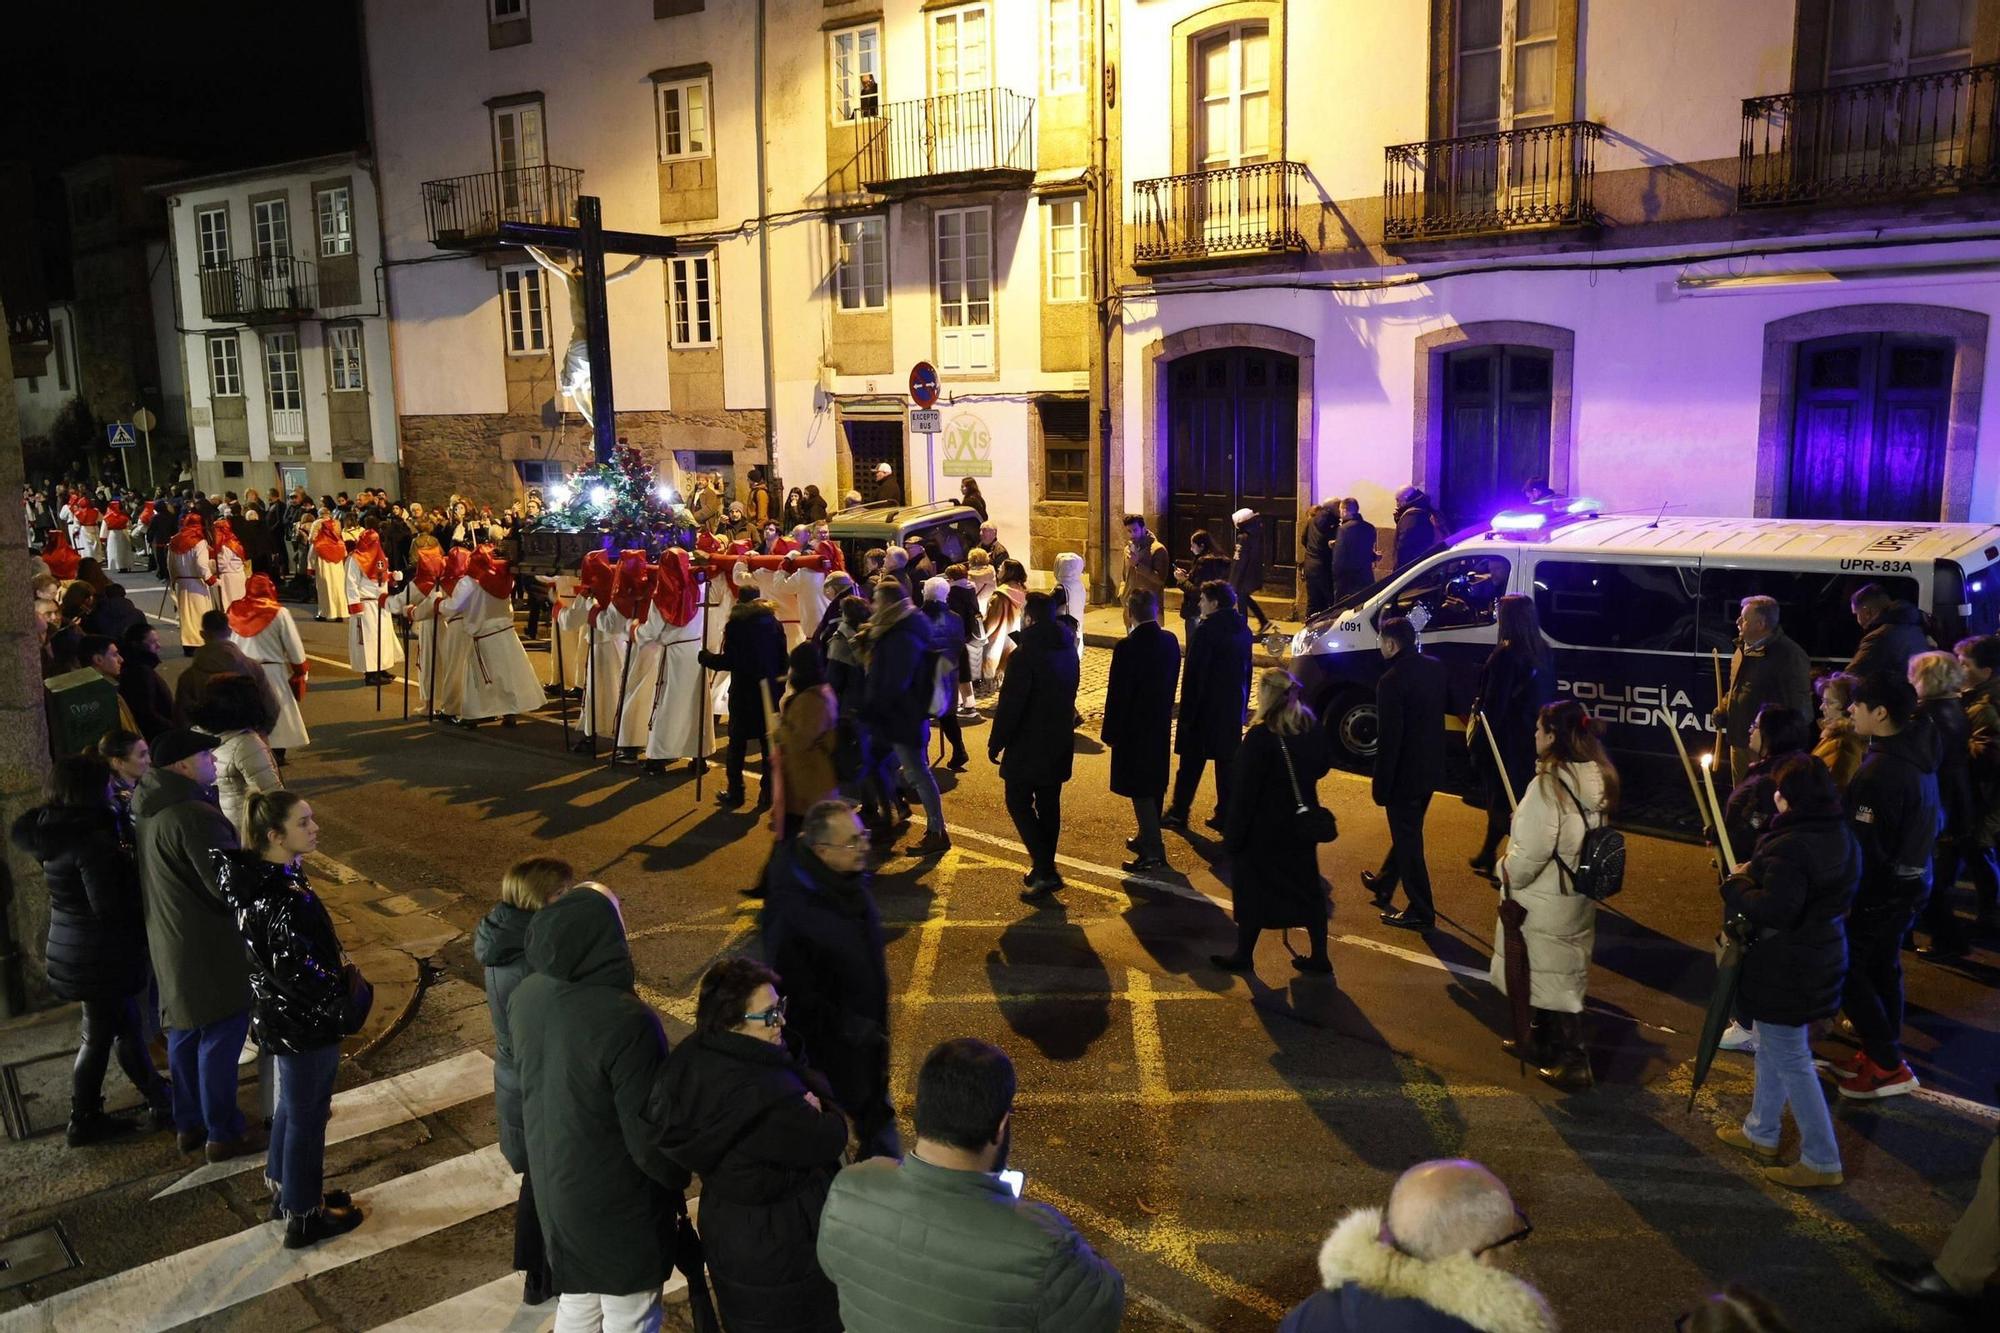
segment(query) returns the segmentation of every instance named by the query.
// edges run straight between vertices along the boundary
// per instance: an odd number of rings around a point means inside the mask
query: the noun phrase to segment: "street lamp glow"
[[[611,493],[608,487],[601,485],[591,487],[589,494],[589,500],[592,505],[599,508],[607,507],[611,499]]]
[[[558,483],[550,488],[549,496],[550,503],[556,506],[563,506],[568,504],[572,497],[572,490],[567,484]]]

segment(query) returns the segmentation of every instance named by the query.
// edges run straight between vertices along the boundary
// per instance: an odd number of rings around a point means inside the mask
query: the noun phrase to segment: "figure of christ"
[[[575,408],[589,426],[594,427],[594,397],[592,391],[582,264],[579,258],[559,263],[537,246],[524,246],[529,255],[545,270],[564,283],[572,322],[572,334],[564,354],[559,376],[559,390],[570,398]],[[636,257],[621,270],[606,275],[605,286],[634,274],[648,257]]]

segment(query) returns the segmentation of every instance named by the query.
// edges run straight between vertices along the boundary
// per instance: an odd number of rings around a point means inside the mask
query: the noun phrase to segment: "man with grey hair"
[[[1780,606],[1771,596],[1754,595],[1742,599],[1737,624],[1739,638],[1731,659],[1728,688],[1713,714],[1728,742],[1732,785],[1742,783],[1751,758],[1748,743],[1750,727],[1760,708],[1772,703],[1810,717],[1815,713],[1810,661],[1805,651],[1779,628]]]
[[[1497,1263],[1509,1247],[1527,1239],[1533,1229],[1502,1183],[1487,1168],[1468,1160],[1433,1160],[1409,1168],[1394,1185],[1386,1209],[1356,1209],[1335,1226],[1321,1247],[1318,1260],[1324,1288],[1294,1308],[1280,1326],[1280,1333],[1340,1333],[1389,1327],[1442,1333],[1553,1333],[1556,1323],[1543,1298],[1529,1283],[1502,1270]]]

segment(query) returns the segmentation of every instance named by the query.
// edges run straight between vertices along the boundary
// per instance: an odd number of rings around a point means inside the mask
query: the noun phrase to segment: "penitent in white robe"
[[[167,551],[167,569],[171,579],[179,625],[180,643],[185,648],[198,648],[203,642],[200,626],[201,617],[209,610],[216,609],[217,599],[211,583],[213,568],[206,543],[198,543],[185,552]]]
[[[108,525],[100,524],[99,534],[105,553],[105,564],[108,572],[124,572],[135,568],[136,562],[130,529],[112,529]]]
[[[815,633],[825,612],[823,587],[826,576],[816,568],[800,567],[786,577],[791,594],[796,603],[799,623],[800,638],[792,643],[808,639]]]
[[[361,609],[348,620],[347,643],[351,669],[362,673],[392,670],[403,660],[394,625],[389,624],[382,604],[388,590],[387,584],[365,577],[356,558],[349,557],[344,573],[349,605],[359,604]]]
[[[775,606],[778,619],[786,637],[787,651],[798,646],[802,641],[800,605],[791,577],[780,568],[759,568],[752,571],[760,596]]]
[[[614,745],[620,748],[637,748],[645,745],[662,650],[658,642],[633,642],[638,627],[610,603],[597,613],[590,669],[585,686],[584,714],[586,734],[601,738],[612,737],[614,714],[617,719]],[[629,673],[624,669],[628,651],[632,657]],[[649,602],[643,607],[650,621],[652,608]],[[624,701],[620,708],[621,681]]]
[[[222,604],[225,609],[244,597],[247,588],[248,572],[244,558],[226,546],[211,548]]]
[[[469,720],[503,717],[532,712],[543,703],[543,689],[514,627],[511,600],[491,596],[474,578],[463,577],[442,608],[447,624],[458,624],[467,641],[460,667],[460,701],[454,715]]]
[[[432,708],[434,691],[436,712],[455,717],[460,695],[459,681],[463,656],[469,649],[469,642],[456,626],[447,624],[437,613],[441,597],[435,588],[429,595],[417,590],[413,581],[390,597],[387,608],[391,615],[407,613],[411,623],[412,673],[421,703]]]
[[[699,658],[702,636],[699,610],[687,626],[674,625],[656,611],[641,629],[642,641],[649,639],[661,656],[658,690],[648,700],[651,710],[645,756],[649,760],[689,759],[707,756],[715,748],[714,719],[701,690],[703,673]]]
[[[309,737],[300,706],[291,689],[290,680],[294,665],[305,661],[306,657],[296,625],[289,611],[281,606],[266,627],[254,636],[236,638],[237,645],[265,674],[278,703],[278,719],[267,741],[272,749],[295,749],[309,745]]]
[[[560,686],[566,690],[583,688],[588,668],[588,614],[593,604],[590,599],[577,597],[578,580],[572,575],[558,575],[553,581],[552,593],[561,603],[561,609],[552,617],[551,680],[560,668]],[[556,644],[560,644],[559,663],[555,660],[558,656]]]
[[[308,551],[315,565],[318,600],[318,614],[322,620],[340,620],[346,618],[348,601],[345,573],[346,561],[329,561],[317,556],[308,542]]]

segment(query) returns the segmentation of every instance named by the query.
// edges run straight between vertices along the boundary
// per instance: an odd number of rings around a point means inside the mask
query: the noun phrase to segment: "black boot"
[[[94,1106],[74,1105],[65,1132],[65,1141],[68,1146],[74,1148],[105,1142],[134,1132],[137,1127],[130,1119],[104,1113],[101,1102]]]
[[[1506,1053],[1538,1067],[1549,1059],[1548,1042],[1549,1014],[1545,1010],[1531,1009],[1529,1033],[1525,1045],[1512,1037],[1504,1038],[1501,1044]]]
[[[1582,1017],[1580,1013],[1551,1012],[1549,1016],[1548,1039],[1550,1049],[1549,1062],[1538,1068],[1538,1075],[1546,1082],[1565,1091],[1580,1091],[1589,1089],[1594,1082],[1584,1041]]]

